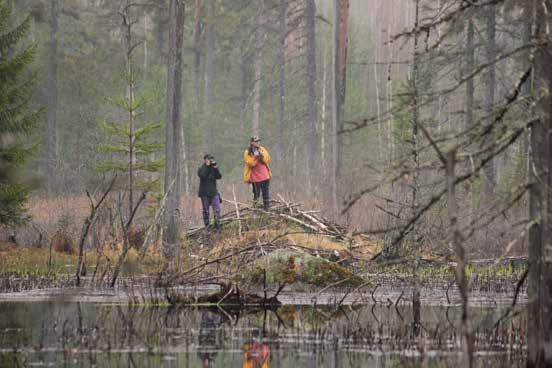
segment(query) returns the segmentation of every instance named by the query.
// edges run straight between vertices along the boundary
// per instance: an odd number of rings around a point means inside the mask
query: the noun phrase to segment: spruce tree
[[[139,117],[144,115],[144,109],[146,102],[145,94],[138,90],[137,69],[133,61],[133,52],[140,43],[133,40],[132,25],[137,22],[131,18],[130,7],[126,6],[121,13],[122,19],[122,28],[124,32],[125,60],[125,93],[110,99],[113,105],[124,112],[125,117],[124,121],[116,122],[102,121],[100,126],[108,138],[108,142],[100,145],[100,150],[111,155],[111,159],[102,162],[97,165],[97,169],[102,172],[124,173],[128,180],[125,188],[128,192],[128,212],[129,216],[133,211],[135,203],[133,199],[136,188],[150,191],[154,190],[159,186],[160,180],[144,174],[159,172],[165,164],[164,158],[157,158],[153,157],[163,146],[155,141],[156,133],[164,127],[161,123],[144,122],[140,124]]]
[[[13,18],[12,9],[6,0],[0,0],[0,146],[0,225],[17,225],[26,220],[25,205],[30,189],[17,174],[19,170],[31,154],[31,148],[23,143],[23,138],[30,133],[35,126],[38,118],[38,113],[32,106],[32,97],[35,79],[29,69],[35,55],[35,47],[26,45],[24,41],[30,30],[31,24],[31,19],[28,15],[23,21],[13,26]]]

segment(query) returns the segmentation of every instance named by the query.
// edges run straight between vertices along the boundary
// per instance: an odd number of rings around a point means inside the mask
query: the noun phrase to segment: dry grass
[[[30,274],[35,275],[54,275],[73,274],[77,263],[77,254],[71,254],[59,253],[52,251],[50,261],[50,251],[46,248],[39,248],[20,246],[16,246],[12,244],[0,243],[0,272],[10,274],[10,273],[22,275]],[[154,274],[160,269],[163,261],[161,256],[153,246],[143,259],[139,261],[139,253],[134,249],[130,249],[126,258],[123,268],[133,274]],[[85,257],[85,268],[92,271],[100,259],[100,264],[105,265],[109,263],[113,264],[117,258],[121,251],[121,244],[114,247],[106,247],[102,256],[95,251],[86,252]]]

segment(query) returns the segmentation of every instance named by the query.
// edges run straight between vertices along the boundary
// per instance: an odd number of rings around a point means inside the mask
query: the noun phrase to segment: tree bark
[[[240,103],[240,127],[241,131],[246,130],[245,125],[247,110],[247,100],[249,88],[250,73],[247,67],[248,63],[247,52],[242,46],[241,60],[240,67],[241,80]]]
[[[61,6],[60,0],[52,0],[50,6],[50,45],[48,67],[48,75],[47,84],[48,88],[47,109],[47,151],[46,158],[47,162],[46,166],[47,188],[49,194],[52,194],[55,186],[57,157],[57,116],[58,94],[58,18]]]
[[[127,1],[127,5],[122,16],[123,19],[122,28],[124,40],[126,69],[127,93],[128,94],[127,99],[128,106],[127,108],[129,129],[128,136],[129,143],[128,162],[128,173],[129,209],[128,216],[132,213],[134,206],[134,200],[133,196],[134,192],[134,184],[135,148],[135,120],[136,114],[134,106],[135,96],[134,70],[132,60],[132,54],[134,46],[132,39],[132,26],[133,22],[130,18],[130,8]]]
[[[393,89],[393,70],[394,46],[392,32],[388,30],[387,34],[388,38],[387,39],[387,81],[385,85],[385,89],[387,106],[387,129],[388,153],[389,161],[392,162],[395,156],[395,147],[393,133],[393,111],[394,105],[393,100],[394,96]],[[393,30],[394,26],[394,6],[391,4],[391,22],[390,29]]]
[[[332,206],[333,212],[336,217],[339,208],[338,199],[338,181],[339,149],[340,141],[338,133],[340,126],[339,117],[340,113],[339,88],[339,24],[340,0],[334,0],[333,34],[332,47],[332,85],[331,89],[332,97],[332,173],[331,190]]]
[[[307,61],[307,85],[308,125],[308,143],[309,147],[308,178],[309,187],[312,193],[313,186],[312,183],[317,183],[313,176],[318,172],[317,147],[317,105],[316,82],[317,76],[316,53],[316,31],[315,27],[316,7],[315,0],[306,0],[306,23]]]
[[[201,10],[202,4],[201,0],[195,0],[194,17],[195,22],[194,29],[194,44],[193,48],[194,58],[194,75],[196,92],[196,96],[199,100],[200,96],[200,77],[201,55],[201,48],[200,48],[202,28],[201,25]]]
[[[464,74],[469,75],[473,72],[475,63],[474,35],[474,26],[473,19],[469,18],[467,22],[466,39],[466,65]],[[465,127],[466,130],[471,128],[473,125],[473,117],[474,95],[474,81],[473,76],[467,80],[466,85],[466,104]]]
[[[342,129],[342,123],[343,105],[345,97],[345,81],[347,46],[347,39],[348,17],[349,0],[334,0],[333,36],[332,59],[332,186],[332,204],[334,215],[338,215],[340,208],[339,202],[342,198],[339,181],[341,161],[342,138],[339,133]]]
[[[418,120],[419,108],[418,103],[419,93],[418,89],[419,75],[419,52],[418,48],[419,40],[418,32],[419,26],[419,6],[420,0],[416,0],[415,5],[415,20],[414,27],[415,31],[414,40],[413,61],[412,72],[412,97],[411,108],[412,114],[411,118],[412,132],[412,148],[411,146],[412,164],[411,203],[412,216],[416,216],[418,209],[418,171],[419,167],[418,146]]]
[[[263,18],[264,0],[262,0],[258,10],[255,34],[255,50],[254,73],[253,109],[252,126],[252,134],[256,136],[259,135],[260,118],[261,108],[262,61],[263,55],[264,34],[262,16]]]
[[[471,368],[473,365],[473,359],[474,341],[469,321],[468,300],[468,280],[466,274],[466,261],[465,250],[462,243],[462,235],[460,231],[458,219],[458,206],[455,193],[455,188],[456,174],[455,170],[456,162],[456,152],[452,151],[447,154],[446,163],[447,203],[452,242],[452,246],[456,256],[455,278],[461,298],[462,304],[461,325],[462,341],[462,345],[464,357],[464,364]]]
[[[167,112],[166,135],[166,156],[164,190],[167,196],[167,201],[165,211],[165,228],[163,240],[165,256],[168,261],[178,261],[180,244],[180,208],[181,162],[182,156],[181,152],[184,137],[181,133],[181,112],[182,98],[183,58],[182,52],[183,48],[184,20],[185,6],[183,0],[171,0],[170,4],[169,37],[169,49],[167,65],[168,74],[167,87]]]
[[[378,129],[378,161],[382,163],[383,153],[383,128],[381,118],[380,90],[379,89],[379,80],[378,65],[380,60],[379,57],[379,52],[380,44],[381,43],[377,42],[374,49],[375,50],[373,70],[374,78],[374,86],[376,97],[375,104]]]
[[[528,45],[532,41],[533,33],[533,26],[535,17],[534,14],[534,0],[527,0],[524,5],[523,10],[523,17],[525,21],[523,30],[522,41],[524,45]],[[522,87],[522,98],[530,98],[532,91],[533,78],[530,78]],[[529,141],[529,134],[526,134],[524,141],[523,141],[521,149],[523,150],[522,157],[527,157],[530,142]],[[525,63],[525,68],[530,67],[531,63],[531,52],[527,52],[524,56]]]
[[[206,152],[211,150],[214,147],[215,139],[214,135],[215,131],[214,120],[212,116],[212,112],[214,101],[213,78],[214,80],[214,62],[215,40],[215,27],[214,23],[215,11],[215,0],[208,0],[207,5],[206,40],[205,78],[204,91],[204,107],[203,111],[205,119],[205,126],[207,130],[207,145]]]
[[[279,11],[279,29],[280,33],[279,38],[279,44],[277,56],[278,70],[278,87],[279,93],[278,120],[278,124],[280,135],[278,146],[279,147],[278,152],[280,156],[280,160],[284,159],[285,155],[287,141],[285,131],[285,96],[286,90],[285,79],[286,77],[285,64],[287,28],[286,26],[287,8],[288,0],[280,0]]]
[[[325,44],[323,53],[324,57],[323,61],[322,80],[322,94],[321,101],[322,99],[320,126],[320,153],[321,171],[324,178],[326,178],[328,173],[327,174],[326,155],[326,131],[327,119],[330,102],[329,94],[327,93],[328,87],[328,69],[330,68],[330,64],[327,60],[326,44]]]
[[[552,58],[549,45],[544,45],[535,51],[534,72],[539,119],[531,127],[530,164],[529,216],[533,223],[529,232],[528,318],[527,335],[527,367],[552,367],[552,353],[550,349],[552,342],[552,237],[551,229],[552,223],[552,192],[550,188],[552,181],[552,146],[551,142],[552,126],[552,99],[550,95],[552,88]],[[538,34],[537,39],[550,36],[546,33],[552,23],[548,10],[552,8],[552,0],[542,0],[535,9],[540,16],[536,18]],[[550,38],[545,38],[548,43]]]
[[[492,62],[496,57],[496,9],[494,5],[489,7],[485,16],[486,26],[487,45],[486,46],[486,57],[488,62],[492,64],[488,67],[485,79],[485,110],[486,118],[491,122],[494,109],[495,96],[496,74],[495,66]],[[489,196],[493,193],[496,182],[495,165],[494,159],[491,159],[484,168],[484,193]],[[485,142],[489,139],[493,139],[492,137],[488,137]]]

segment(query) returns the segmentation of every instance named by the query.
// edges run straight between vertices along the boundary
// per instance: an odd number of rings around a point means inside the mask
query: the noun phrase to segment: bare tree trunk
[[[552,87],[552,58],[549,45],[545,45],[536,50],[534,68],[536,96],[538,96],[539,120],[533,123],[531,131],[530,164],[529,216],[533,223],[529,232],[528,318],[527,329],[527,345],[528,349],[527,360],[527,367],[552,367],[552,355],[549,350],[552,345],[552,247],[550,243],[552,238],[551,228],[552,222],[552,148],[551,136],[552,132],[552,98],[550,94]],[[537,40],[540,36],[549,41],[549,30],[552,22],[549,11],[552,7],[552,0],[542,0],[535,9],[540,16],[536,17]]]
[[[194,52],[194,74],[196,93],[196,97],[200,100],[200,80],[201,50],[200,46],[202,29],[201,24],[201,8],[202,4],[201,0],[195,0],[194,17],[195,22],[194,31],[194,44],[193,48]]]
[[[285,115],[285,98],[286,88],[285,81],[286,75],[285,66],[287,27],[286,28],[287,8],[288,0],[280,0],[279,11],[279,45],[277,53],[278,73],[279,106],[278,107],[278,124],[280,135],[278,145],[278,153],[281,161],[285,156],[286,144]]]
[[[247,110],[247,95],[249,88],[249,75],[247,65],[248,60],[246,56],[246,50],[242,49],[241,61],[240,65],[241,79],[241,84],[240,89],[241,87],[240,100],[240,128],[243,132],[245,129],[245,122]]]
[[[134,201],[133,197],[134,189],[135,143],[135,108],[134,109],[135,96],[134,71],[132,61],[132,54],[134,47],[132,39],[132,25],[133,23],[130,18],[130,8],[127,1],[127,5],[124,9],[122,28],[125,41],[126,80],[127,82],[128,105],[127,109],[129,126],[128,138],[129,142],[128,163],[128,192],[129,190],[128,216],[132,213],[134,206]]]
[[[148,18],[144,15],[143,20],[144,35],[143,48],[144,52],[143,69],[144,75],[146,76],[148,75],[149,59],[148,39],[149,35],[148,28],[148,21],[147,23]],[[147,121],[147,117],[145,120]]]
[[[207,151],[211,150],[215,142],[214,134],[215,130],[212,112],[214,101],[213,81],[214,75],[214,60],[215,38],[215,26],[214,22],[215,12],[215,0],[208,0],[207,3],[206,46],[205,74],[204,97],[204,107],[203,111],[205,119],[205,127],[207,130]]]
[[[332,204],[334,215],[337,216],[340,209],[339,201],[342,200],[339,179],[340,173],[342,142],[342,138],[339,132],[342,128],[342,123],[343,105],[345,97],[345,80],[347,49],[348,12],[349,4],[349,0],[334,0],[333,38],[332,57],[332,151]]]
[[[47,151],[46,158],[47,162],[46,166],[47,172],[47,189],[49,194],[52,194],[55,186],[57,158],[57,122],[58,84],[58,18],[61,6],[60,0],[52,0],[50,6],[51,15],[50,20],[50,38],[48,70],[48,76],[47,83],[48,87],[47,110]]]
[[[380,99],[379,80],[378,68],[379,60],[379,49],[380,45],[378,41],[375,47],[374,66],[373,64],[374,79],[374,86],[376,94],[376,102],[375,100],[376,108],[376,113],[378,129],[378,160],[382,163],[383,153],[383,130],[381,118],[381,108]]]
[[[159,61],[163,60],[165,40],[166,20],[166,0],[159,0],[159,4],[156,8],[156,45],[154,46],[156,49],[157,57]]]
[[[474,29],[474,22],[471,17],[467,20],[466,41],[466,64],[464,74],[467,75],[472,75],[475,65]],[[464,129],[472,134],[469,129],[473,127],[474,121],[474,78],[472,77],[466,81],[466,107],[465,124]],[[471,186],[469,194],[470,203],[469,204],[469,222],[475,217],[475,207],[474,188]],[[469,161],[466,165],[466,170],[470,170]]]
[[[339,155],[340,147],[340,138],[338,134],[340,127],[340,120],[339,75],[339,38],[340,0],[334,0],[333,34],[332,47],[332,86],[331,90],[332,96],[332,162],[331,187],[332,207],[333,213],[336,217],[339,209],[338,196]]]
[[[534,0],[529,0],[525,2],[523,9],[524,22],[524,26],[522,38],[522,44],[527,45],[531,43],[533,34],[533,26],[535,17],[534,12]],[[522,94],[523,98],[529,98],[532,92],[532,82],[533,78],[530,78],[522,87]],[[529,134],[526,134],[525,138],[522,145],[522,151],[523,149],[522,157],[527,157],[530,142],[529,141]],[[529,68],[531,64],[531,53],[527,52],[524,56],[525,63],[525,68]]]
[[[183,43],[185,6],[183,0],[171,0],[170,4],[169,37],[169,50],[167,66],[168,71],[167,90],[167,112],[166,135],[166,156],[164,188],[167,198],[165,213],[164,249],[166,260],[171,261],[178,261],[180,244],[180,202],[181,150],[183,145],[181,131],[182,79],[183,75]]]
[[[264,32],[262,18],[263,18],[264,0],[261,0],[261,4],[259,6],[257,14],[257,21],[255,33],[255,50],[254,73],[254,82],[253,105],[252,132],[253,135],[259,135],[260,118],[261,108],[262,61],[263,57]]]
[[[316,82],[317,77],[316,54],[316,32],[315,27],[316,7],[315,0],[306,0],[306,30],[307,34],[306,38],[307,46],[307,94],[308,116],[309,121],[307,134],[309,147],[308,178],[308,186],[312,191],[312,184],[317,182],[313,177],[316,172],[318,172],[317,155],[317,105]]]
[[[324,56],[323,65],[322,88],[322,96],[321,100],[322,104],[321,108],[320,131],[320,156],[322,172],[323,177],[326,178],[327,176],[326,153],[326,127],[328,112],[327,114],[329,102],[328,99],[329,96],[327,92],[328,82],[328,70],[329,66],[327,60],[327,56],[326,47],[325,45],[323,54]]]
[[[552,290],[552,263],[550,259],[549,240],[547,228],[550,224],[550,218],[547,212],[550,204],[550,195],[545,178],[549,179],[550,161],[550,137],[551,129],[550,108],[546,106],[541,120],[534,123],[531,130],[530,169],[529,214],[530,218],[533,222],[529,232],[529,262],[528,295],[529,302],[528,311],[527,344],[528,348],[527,367],[549,367],[552,363],[552,357],[546,353],[546,346],[551,343],[551,336],[552,296],[550,290]]]
[[[474,35],[474,28],[473,19],[469,18],[467,22],[466,41],[466,66],[464,74],[469,75],[473,72],[475,63]],[[474,81],[473,76],[467,80],[466,85],[466,108],[465,125],[465,129],[470,129],[473,125],[473,117],[474,95]]]
[[[452,247],[455,252],[457,264],[455,270],[455,277],[462,301],[461,330],[463,340],[462,345],[464,357],[464,364],[471,368],[473,365],[473,359],[474,341],[469,322],[468,305],[468,282],[466,274],[466,263],[465,250],[462,243],[462,236],[460,232],[458,220],[458,207],[455,194],[455,187],[456,175],[455,171],[456,159],[456,152],[452,151],[447,154],[446,161],[446,177],[448,197],[447,202],[449,217],[452,242]]]
[[[127,0],[125,4],[121,9],[119,13],[122,17],[121,30],[123,38],[123,43],[125,52],[126,92],[127,96],[125,109],[128,115],[128,166],[128,189],[129,193],[128,202],[128,216],[132,213],[134,206],[134,175],[136,161],[135,146],[135,122],[136,118],[135,95],[135,80],[134,67],[132,59],[132,53],[137,45],[133,41],[132,28],[135,21],[131,19],[131,5],[130,0]]]
[[[418,34],[419,22],[419,6],[420,0],[415,0],[415,21],[414,26],[415,30],[412,75],[412,101],[411,106],[412,116],[411,120],[412,128],[412,144],[411,151],[413,168],[412,166],[411,203],[412,216],[416,216],[418,209],[418,171],[419,167],[418,146],[418,120],[419,108],[418,103],[419,93],[418,89],[419,65],[419,53],[418,48],[419,38]]]
[[[181,170],[184,170],[181,173],[181,189],[183,184],[183,189],[186,194],[190,194],[190,184],[189,167],[189,163],[187,157],[187,153],[186,151],[187,147],[185,143],[184,134],[184,126],[185,125],[181,124],[180,135],[181,135],[180,139],[181,145]]]
[[[492,62],[496,57],[496,9],[494,5],[490,5],[485,16],[487,30],[486,31],[487,37],[486,54],[488,62]],[[494,63],[488,67],[485,82],[485,112],[487,116],[487,119],[492,120],[492,116],[494,109],[495,95],[496,75],[495,66]],[[484,170],[485,174],[484,189],[484,193],[488,195],[493,193],[496,182],[495,165],[494,159],[491,159],[485,167]],[[493,139],[492,137],[488,137],[488,139]]]
[[[387,49],[387,77],[386,90],[387,112],[388,119],[387,120],[387,138],[389,146],[388,149],[388,155],[391,162],[394,158],[395,152],[393,134],[393,100],[394,96],[393,89],[393,71],[394,45],[392,36],[392,32],[387,32],[388,36]],[[393,13],[394,8],[392,5],[391,10]],[[393,21],[391,24],[391,29],[393,29]],[[392,14],[392,18],[395,16]]]

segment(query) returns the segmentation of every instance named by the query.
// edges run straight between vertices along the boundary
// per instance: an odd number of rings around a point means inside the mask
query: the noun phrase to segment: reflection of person
[[[253,342],[252,344],[244,344],[244,353],[243,368],[269,368],[269,361],[270,349],[268,345],[269,344]]]
[[[210,207],[213,207],[215,227],[219,227],[221,199],[217,189],[217,180],[221,179],[222,177],[218,167],[217,163],[212,155],[206,154],[204,157],[204,163],[198,170],[198,175],[200,179],[199,190],[198,195],[202,200],[203,219],[205,226],[209,226]]]
[[[199,345],[200,349],[198,355],[202,362],[202,368],[211,368],[217,354],[217,351],[220,345],[217,339],[217,331],[222,322],[222,318],[218,315],[208,311],[202,312],[199,333]]]
[[[264,147],[260,145],[260,138],[256,136],[251,138],[249,148],[244,153],[244,165],[243,178],[244,182],[252,184],[253,188],[254,203],[257,204],[257,203],[262,191],[263,207],[265,211],[269,209],[269,185],[272,174],[269,164],[271,160],[268,150]]]

